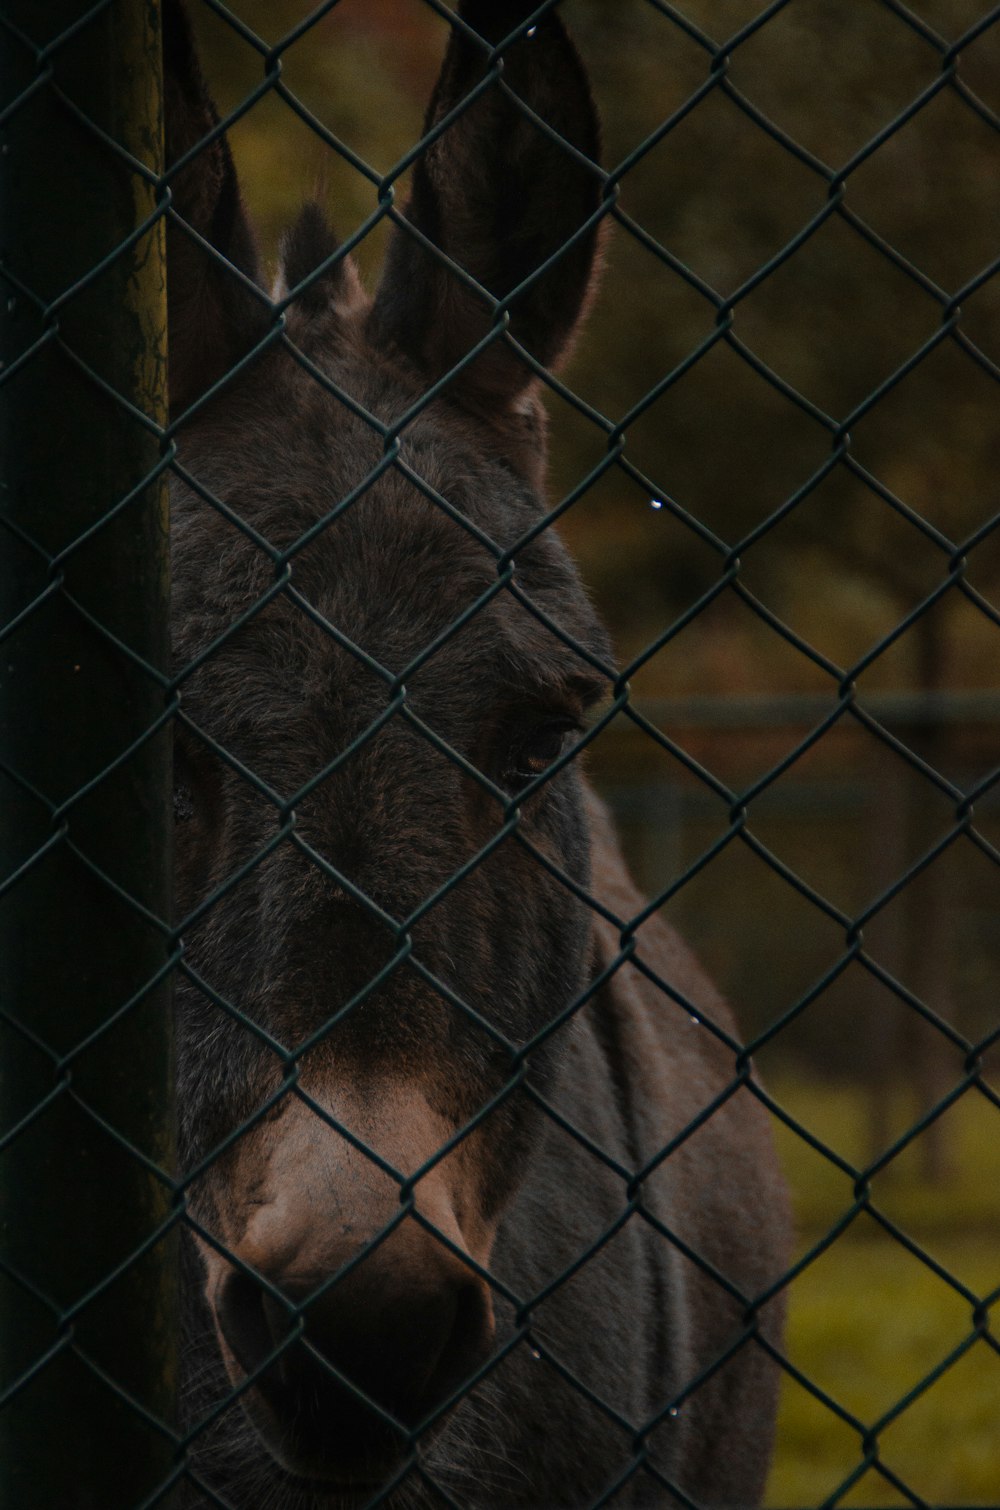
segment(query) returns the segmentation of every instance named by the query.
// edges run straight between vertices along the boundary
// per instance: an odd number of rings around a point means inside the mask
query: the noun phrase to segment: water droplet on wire
[[[527,29],[526,36],[528,39],[532,38],[536,35],[537,31],[537,25],[533,25]]]
[[[650,503],[651,508],[655,510],[659,510],[663,508],[663,500],[658,498],[651,498]]]

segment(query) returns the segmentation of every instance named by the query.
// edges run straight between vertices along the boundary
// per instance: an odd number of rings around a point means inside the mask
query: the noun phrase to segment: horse
[[[317,203],[307,204],[284,240],[279,282],[266,293],[255,237],[182,0],[165,0],[164,19],[170,386],[178,454],[172,486],[172,634],[180,701],[175,744],[176,912],[185,950],[177,992],[179,1158],[185,1185],[183,1423],[189,1503],[295,1510],[431,1507],[752,1506],[760,1502],[773,1444],[788,1226],[786,1193],[761,1102],[731,1014],[679,937],[638,893],[576,750],[615,677],[609,639],[545,511],[546,425],[540,376],[565,360],[594,291],[604,205],[597,118],[583,64],[554,8],[533,17],[531,0],[460,0],[403,211],[396,210],[379,286],[371,297]]]

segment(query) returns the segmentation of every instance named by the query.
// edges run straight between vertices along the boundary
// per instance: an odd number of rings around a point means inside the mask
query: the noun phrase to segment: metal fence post
[[[172,1072],[168,977],[170,762],[165,693],[168,576],[166,492],[157,427],[166,421],[163,223],[155,221],[156,177],[162,166],[162,92],[158,1],[0,0],[0,1506],[125,1510],[153,1501],[171,1469],[176,1336],[172,1203]]]

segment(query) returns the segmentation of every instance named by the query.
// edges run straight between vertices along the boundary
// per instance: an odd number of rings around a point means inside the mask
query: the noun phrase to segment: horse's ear
[[[501,74],[463,108],[491,70],[490,51],[538,9],[535,0],[461,0],[458,17],[483,40],[482,46],[455,27],[425,123],[429,132],[456,109],[457,117],[421,155],[414,169],[411,196],[402,214],[418,234],[396,227],[369,325],[375,340],[391,340],[434,379],[453,368],[489,330],[495,319],[493,307],[427,247],[436,247],[496,299],[504,299],[531,278],[510,305],[510,334],[548,368],[564,355],[587,301],[595,262],[597,231],[589,222],[600,205],[601,175],[594,165],[599,152],[599,126],[582,63],[558,18],[550,11],[503,51]],[[497,415],[497,405],[511,407],[532,381],[531,370],[502,336],[454,379],[451,390],[459,399]],[[552,257],[554,264],[533,278]]]
[[[243,207],[231,154],[224,135],[207,142],[170,180],[173,214],[169,217],[167,235],[170,400],[172,413],[182,412],[242,358],[260,338],[266,327],[266,308],[238,276],[259,282],[258,258],[254,236]],[[204,81],[183,0],[166,0],[163,11],[166,154],[167,172],[215,130],[220,120]],[[208,249],[197,240],[201,237],[214,251]]]
[[[335,256],[341,246],[318,201],[305,203],[291,229],[282,238],[279,288],[282,293],[301,289],[289,305],[294,314],[305,319],[325,315],[332,309],[339,309],[343,314],[365,304],[365,295],[357,269],[349,256]]]

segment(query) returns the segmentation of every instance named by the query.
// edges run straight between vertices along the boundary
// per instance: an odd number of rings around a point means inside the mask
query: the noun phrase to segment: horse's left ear
[[[578,235],[600,206],[601,176],[594,165],[599,154],[599,127],[583,65],[560,20],[550,11],[503,52],[501,73],[479,96],[474,94],[491,69],[488,53],[537,9],[536,0],[463,0],[457,14],[488,45],[480,45],[454,29],[424,127],[429,132],[455,110],[457,119],[423,152],[414,169],[411,197],[402,214],[420,235],[396,227],[369,323],[374,339],[391,341],[434,379],[453,369],[495,323],[490,303],[461,280],[420,238],[439,249],[496,299],[503,299],[531,279],[510,306],[510,333],[547,367],[557,363],[565,353],[586,304],[595,262],[597,231],[593,225]],[[502,337],[450,384],[454,396],[497,417],[497,405],[510,409],[532,381],[532,371]]]
[[[182,412],[239,361],[263,335],[267,326],[267,309],[238,276],[259,284],[260,277],[255,239],[243,206],[228,142],[220,135],[203,147],[170,180],[172,206],[183,225],[170,217],[167,234],[170,396],[172,412]],[[165,0],[163,18],[166,154],[168,171],[219,125],[219,117],[205,84],[183,0]]]

